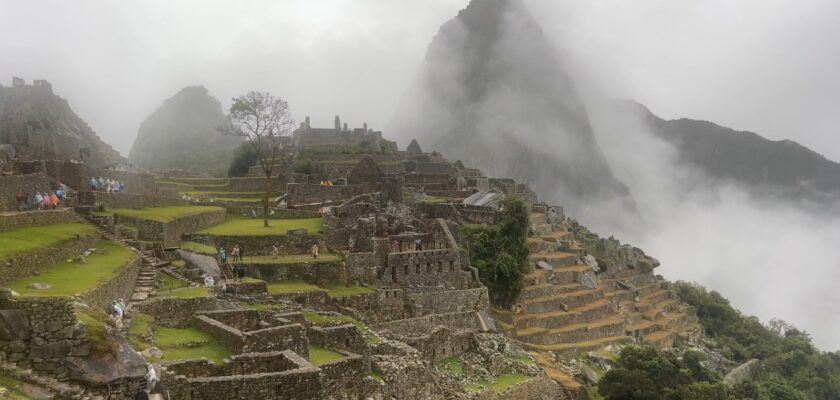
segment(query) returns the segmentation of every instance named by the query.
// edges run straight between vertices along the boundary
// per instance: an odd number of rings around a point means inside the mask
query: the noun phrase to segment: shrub
[[[240,177],[245,176],[248,172],[249,168],[256,165],[258,161],[257,155],[252,145],[246,142],[238,146],[234,151],[234,157],[228,169],[228,175],[231,177]]]

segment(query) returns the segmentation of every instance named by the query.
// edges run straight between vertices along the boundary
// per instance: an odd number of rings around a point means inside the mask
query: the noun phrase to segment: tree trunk
[[[269,215],[268,210],[269,206],[268,204],[270,192],[271,182],[270,180],[271,174],[267,172],[266,176],[265,187],[265,192],[263,197],[264,227],[269,227],[269,221],[268,223]]]

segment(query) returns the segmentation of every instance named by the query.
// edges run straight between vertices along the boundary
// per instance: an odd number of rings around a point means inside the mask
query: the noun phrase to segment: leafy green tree
[[[228,176],[233,177],[241,177],[246,175],[251,167],[256,165],[258,161],[256,153],[251,145],[246,143],[243,143],[234,150],[234,157],[228,169]]]
[[[657,400],[663,398],[657,389],[657,385],[644,371],[620,368],[608,371],[598,383],[598,393],[607,400]]]

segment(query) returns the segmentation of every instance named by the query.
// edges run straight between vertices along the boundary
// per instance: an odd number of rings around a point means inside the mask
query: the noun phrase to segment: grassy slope
[[[144,219],[161,222],[168,222],[180,217],[215,211],[224,210],[220,207],[206,206],[173,206],[169,207],[158,207],[139,209],[112,209],[111,212],[115,214]]]
[[[309,361],[314,365],[320,365],[339,360],[345,357],[341,354],[331,350],[320,347],[321,346],[310,345],[308,349],[309,349]]]
[[[211,255],[216,255],[217,250],[212,246],[190,241],[185,241],[181,243],[181,249],[184,250],[189,251],[200,254]]]
[[[95,232],[94,228],[90,225],[78,223],[69,223],[35,227],[23,228],[12,231],[0,233],[0,260],[14,256],[28,253],[52,246],[64,241],[72,239],[78,234],[83,235],[91,235]]]
[[[245,236],[260,236],[285,235],[289,229],[305,229],[311,234],[321,233],[323,229],[322,220],[319,218],[297,219],[270,220],[268,228],[263,227],[263,219],[253,219],[235,218],[200,232],[216,235]]]
[[[70,296],[81,293],[93,288],[112,277],[116,271],[137,255],[127,248],[109,241],[101,241],[97,246],[97,251],[89,256],[86,264],[64,261],[59,263],[37,276],[32,276],[15,281],[7,286],[24,296],[42,297],[51,296]],[[31,283],[44,283],[53,286],[48,289],[41,290],[26,288]],[[108,255],[102,255],[98,253],[102,249],[108,249]]]

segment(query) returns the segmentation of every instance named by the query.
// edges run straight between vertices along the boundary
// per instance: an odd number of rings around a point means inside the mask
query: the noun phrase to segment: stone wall
[[[371,369],[369,360],[365,357],[339,350],[336,350],[344,356],[344,358],[328,363],[320,365],[322,376],[322,384],[328,397],[335,398],[365,398],[359,395],[364,391],[364,379],[369,373]]]
[[[459,203],[418,203],[416,206],[417,211],[425,218],[435,219],[439,218],[470,224],[485,224],[492,225],[499,221],[500,215],[493,208]]]
[[[72,298],[31,298],[9,299],[7,292],[1,294],[0,305],[0,347],[4,359],[23,368],[30,368],[38,372],[62,379],[67,377],[68,371],[63,359],[68,356],[84,357],[89,355],[90,349],[84,325],[77,322]]]
[[[421,352],[423,358],[431,363],[436,363],[446,358],[459,356],[469,350],[472,343],[473,333],[468,331],[453,332],[443,327],[441,327],[431,332],[430,334],[403,338],[403,341]]]
[[[354,197],[366,193],[365,185],[350,185],[324,186],[317,184],[289,183],[287,187],[288,196],[287,201],[289,205],[318,203],[330,201],[348,200]]]
[[[135,226],[138,230],[140,239],[150,241],[159,241],[164,243],[164,245],[177,245],[180,241],[183,234],[202,230],[214,225],[224,222],[226,215],[225,210],[221,208],[215,211],[202,212],[202,213],[180,217],[168,222],[162,222],[116,214],[115,215],[115,223],[118,224]]]
[[[53,186],[50,179],[45,175],[36,173],[35,174],[4,176],[0,176],[0,212],[5,211],[17,211],[17,203],[15,199],[15,194],[19,191],[30,194],[30,205],[34,202],[34,193],[38,192],[43,193],[52,191]]]
[[[308,357],[308,341],[305,329],[302,325],[284,320],[272,320],[254,310],[229,310],[227,311],[213,311],[203,312],[194,316],[194,325],[199,329],[212,335],[226,348],[231,352],[235,354],[251,352],[265,352],[291,350],[303,357]],[[260,323],[266,323],[270,327],[260,328]]]
[[[406,297],[408,312],[408,317],[417,317],[432,314],[440,314],[484,310],[489,309],[489,299],[486,287],[463,290],[437,291],[424,291],[407,293]]]
[[[467,311],[463,312],[435,314],[414,318],[395,320],[373,325],[370,328],[380,331],[387,331],[387,335],[392,336],[410,336],[425,332],[431,332],[438,327],[445,327],[451,331],[466,330],[476,332],[481,331],[481,325],[478,317],[476,311]]]
[[[343,350],[358,354],[363,354],[367,352],[367,346],[365,338],[355,325],[350,324],[345,325],[324,327],[312,326],[308,328],[307,333],[310,343],[326,348],[337,350]]]
[[[139,254],[134,253],[132,259],[123,266],[119,268],[111,278],[79,296],[81,301],[91,306],[97,307],[106,312],[112,301],[121,298],[128,302],[132,296],[137,279],[141,266],[141,259]]]
[[[106,168],[93,168],[86,164],[82,164],[70,161],[46,161],[47,174],[56,180],[78,191],[86,191],[90,190],[89,182],[92,177],[107,179],[109,178],[125,182],[125,193],[153,195],[158,193],[158,186],[156,183],[154,175]]]
[[[188,201],[175,197],[155,196],[140,194],[83,191],[78,193],[79,200],[79,204],[88,205],[100,204],[110,209],[117,208],[139,209],[153,207],[178,206],[184,206],[189,205]]]
[[[33,211],[29,212],[0,214],[0,232],[5,232],[23,228],[57,224],[70,223],[76,222],[74,213],[72,208],[60,208],[53,210]]]
[[[565,399],[570,398],[565,389],[548,377],[544,376],[540,376],[529,380],[518,383],[501,392],[497,392],[489,388],[473,394],[470,398],[472,400],[502,400],[506,399],[529,400],[558,399]],[[580,397],[573,397],[577,399]]]
[[[138,304],[138,312],[144,313],[153,316],[157,325],[174,328],[185,328],[193,326],[193,315],[200,311],[235,308],[235,306],[219,300],[213,297],[185,298],[162,297],[160,298],[152,298],[142,303]]]
[[[313,284],[320,285],[334,284],[340,281],[340,262],[299,263],[289,264],[250,264],[246,261],[244,264],[247,272],[247,276],[263,280],[269,282],[291,279],[303,280]]]
[[[474,282],[471,271],[462,269],[461,260],[455,249],[442,249],[438,250],[430,250],[394,253],[388,255],[388,267],[381,279],[381,284],[385,286],[424,286],[437,287],[442,286],[452,289],[463,289],[477,286],[479,282]]]
[[[94,247],[99,240],[99,235],[95,233],[89,236],[76,235],[78,237],[53,245],[48,249],[44,249],[31,253],[16,256],[9,259],[0,260],[0,284],[5,284],[26,277],[34,275],[43,271],[53,265],[68,258],[74,257],[80,254],[85,250]]]
[[[265,192],[265,179],[264,175],[260,177],[254,177],[232,178],[227,181],[227,191],[234,192]],[[271,182],[270,191],[275,192],[282,192],[286,190],[287,180],[285,176],[280,175],[272,177]]]
[[[293,400],[305,400],[322,398],[325,393],[321,383],[321,371],[304,359],[289,350],[283,352],[250,354],[234,356],[225,364],[217,366],[207,361],[187,361],[167,364],[163,379],[167,384],[171,398],[182,400],[214,400],[218,399],[237,400],[267,399],[278,398]]]

